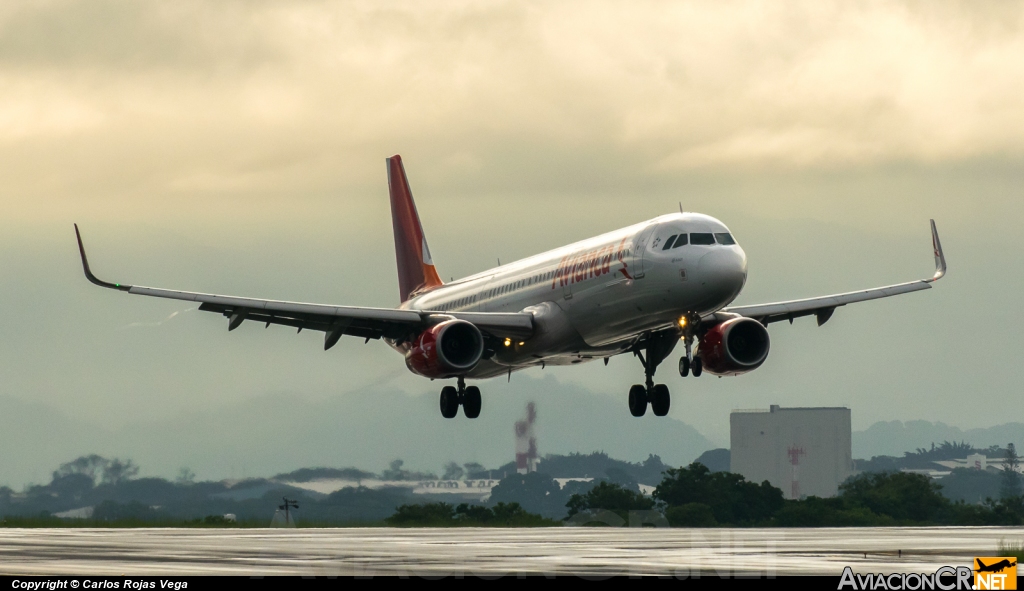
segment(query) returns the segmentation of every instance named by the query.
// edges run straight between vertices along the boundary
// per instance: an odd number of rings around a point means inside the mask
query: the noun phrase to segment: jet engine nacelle
[[[443,378],[466,373],[478,364],[484,352],[484,340],[481,331],[472,323],[462,320],[453,319],[435,325],[422,332],[413,342],[406,355],[406,364],[411,371],[419,375],[430,378]]]
[[[698,354],[701,358],[703,370],[716,375],[739,375],[756,369],[764,362],[768,355],[770,346],[768,331],[760,322],[750,318],[733,318],[717,325],[707,331],[700,341],[698,348]]]

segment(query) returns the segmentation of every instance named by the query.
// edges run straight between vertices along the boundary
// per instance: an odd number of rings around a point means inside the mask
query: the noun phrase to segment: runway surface
[[[362,576],[385,575],[432,576],[487,576],[529,574],[650,575],[725,577],[800,574],[840,575],[845,565],[857,572],[932,572],[941,565],[970,565],[973,556],[995,556],[1000,541],[1024,541],[1024,528],[896,528],[738,529],[598,528],[564,527],[531,529],[401,529],[379,528],[315,529],[0,529],[0,574],[15,575],[245,575]]]

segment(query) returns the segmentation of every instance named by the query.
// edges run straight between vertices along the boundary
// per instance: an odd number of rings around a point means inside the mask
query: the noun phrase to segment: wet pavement
[[[839,576],[847,564],[856,572],[932,572],[940,566],[970,565],[974,556],[996,556],[1000,541],[1019,543],[1024,539],[1024,528],[879,528],[741,529],[599,528],[564,527],[560,528],[500,529],[480,528],[422,529],[365,528],[317,529],[0,529],[0,574],[13,575],[237,575],[368,576],[379,575],[438,576],[490,576],[528,574],[649,575],[723,577],[807,574]]]

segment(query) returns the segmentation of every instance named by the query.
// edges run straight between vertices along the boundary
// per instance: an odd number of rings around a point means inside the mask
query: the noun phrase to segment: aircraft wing
[[[932,278],[927,279],[857,291],[812,298],[754,305],[730,307],[721,310],[722,313],[754,318],[765,324],[786,320],[792,321],[796,317],[815,315],[819,326],[827,322],[837,307],[853,303],[888,297],[931,288],[931,284],[941,278],[946,273],[946,264],[934,220],[931,220],[931,231],[936,270]],[[703,320],[714,320],[715,313]]]
[[[383,337],[399,340],[408,339],[426,327],[448,317],[462,319],[474,324],[491,337],[502,340],[506,338],[521,339],[529,338],[533,332],[533,316],[528,313],[438,312],[405,309],[340,306],[237,297],[155,288],[106,282],[96,277],[91,271],[77,225],[75,226],[84,272],[89,281],[99,286],[122,291],[132,294],[188,301],[199,303],[199,310],[220,313],[229,318],[228,330],[233,330],[246,320],[269,324],[275,324],[325,332],[325,349],[330,349],[342,335],[379,339]]]

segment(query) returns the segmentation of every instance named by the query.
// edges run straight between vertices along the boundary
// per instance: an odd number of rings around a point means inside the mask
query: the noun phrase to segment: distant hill
[[[878,422],[863,431],[856,431],[852,433],[853,458],[869,459],[875,455],[902,456],[904,452],[930,448],[932,443],[937,445],[945,441],[955,442],[964,441],[979,449],[995,445],[1005,447],[1007,443],[1013,443],[1019,447],[1024,443],[1024,423],[1014,422],[986,428],[969,429],[965,430],[939,422],[918,421],[900,421]]]
[[[23,401],[7,396],[0,396],[0,446],[5,457],[0,464],[0,486],[6,485],[18,488],[29,482],[40,484],[49,482],[53,472],[60,464],[108,445],[113,433],[67,416],[43,404]]]
[[[59,464],[89,453],[132,459],[142,468],[142,474],[174,478],[181,467],[191,468],[199,479],[262,477],[292,471],[301,466],[356,467],[378,473],[393,459],[402,458],[409,469],[439,472],[448,461],[499,466],[514,458],[513,423],[521,417],[527,401],[535,401],[538,414],[536,430],[540,455],[600,451],[629,462],[642,462],[655,453],[669,466],[686,465],[714,445],[693,427],[670,417],[630,418],[624,400],[591,393],[580,387],[560,382],[550,375],[542,379],[516,375],[517,380],[529,382],[524,392],[485,396],[483,414],[476,420],[441,418],[435,394],[411,395],[381,386],[324,400],[311,400],[298,395],[285,394],[260,397],[235,406],[133,424],[112,430],[63,415],[45,406],[26,403],[0,396],[0,444],[6,455],[0,466],[0,484],[18,489],[27,482],[45,483]]]
[[[695,461],[704,465],[713,472],[726,472],[730,471],[731,463],[731,453],[729,449],[721,448],[709,450],[700,455]]]

